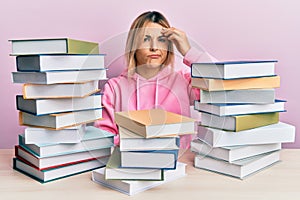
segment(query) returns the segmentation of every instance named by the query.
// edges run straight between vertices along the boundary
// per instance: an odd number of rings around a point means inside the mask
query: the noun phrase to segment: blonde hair
[[[135,19],[132,24],[129,31],[126,43],[125,53],[127,64],[128,70],[128,74],[129,76],[134,74],[135,70],[137,64],[135,55],[138,48],[138,42],[141,41],[141,34],[139,34],[143,27],[145,27],[148,22],[151,22],[159,24],[163,27],[166,28],[170,28],[170,25],[167,19],[160,13],[156,11],[149,11],[142,14]],[[170,65],[173,67],[174,59],[173,44],[170,40],[168,47],[166,60],[161,64],[165,65],[163,66]]]

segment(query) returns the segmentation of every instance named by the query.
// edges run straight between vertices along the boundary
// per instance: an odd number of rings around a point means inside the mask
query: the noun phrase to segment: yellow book
[[[192,86],[198,88],[209,91],[233,90],[252,89],[259,89],[276,88],[280,87],[280,77],[278,76],[269,76],[271,77],[252,78],[234,79],[226,80],[218,79],[196,78],[192,78]]]
[[[12,44],[12,51],[11,55],[20,55],[41,54],[99,54],[99,47],[98,43],[80,40],[78,40],[67,38],[47,38],[43,39],[27,39],[9,40]]]
[[[195,132],[194,119],[170,112],[160,109],[153,109],[149,110],[141,110],[133,111],[115,112],[115,120],[118,125],[127,129],[146,138],[160,137],[179,134],[179,135],[184,134],[194,134]]]
[[[239,131],[251,129],[255,128],[269,125],[274,124],[279,122],[279,112],[272,112],[274,113],[253,114],[247,115],[225,116],[223,117],[206,113],[201,113],[201,125],[224,130],[237,132]]]

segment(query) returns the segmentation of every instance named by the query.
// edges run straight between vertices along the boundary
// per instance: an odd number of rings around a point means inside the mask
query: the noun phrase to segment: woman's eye
[[[159,40],[157,41],[162,42],[166,42],[166,39],[164,38],[159,38]]]
[[[144,42],[150,41],[150,38],[149,37],[145,37],[144,40]]]

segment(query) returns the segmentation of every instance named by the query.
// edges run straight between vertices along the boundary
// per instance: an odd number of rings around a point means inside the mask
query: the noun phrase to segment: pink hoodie
[[[193,105],[194,101],[200,98],[199,90],[191,87],[191,77],[190,70],[173,71],[170,67],[165,67],[155,76],[148,80],[136,73],[131,77],[127,77],[127,69],[119,76],[115,78],[111,78],[104,86],[104,94],[102,99],[103,111],[103,119],[95,122],[95,126],[118,135],[118,130],[117,126],[114,122],[114,112],[133,110],[140,110],[158,108],[186,116],[190,117],[190,105]],[[191,48],[184,57],[183,61],[188,67],[194,62],[208,62],[216,59],[204,52],[200,52],[194,48]],[[181,148],[188,148],[191,140],[191,135],[181,136],[180,145]],[[115,136],[115,143],[119,144],[119,138]]]

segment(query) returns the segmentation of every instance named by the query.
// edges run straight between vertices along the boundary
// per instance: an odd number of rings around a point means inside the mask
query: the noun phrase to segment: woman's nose
[[[153,40],[152,40],[150,44],[150,50],[152,51],[156,51],[158,49],[157,42]]]

